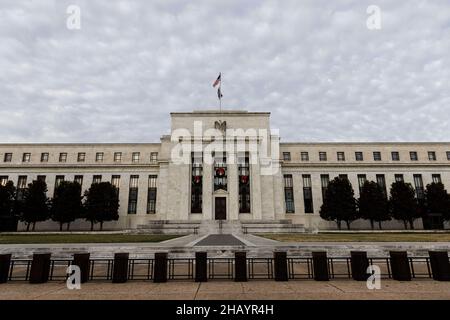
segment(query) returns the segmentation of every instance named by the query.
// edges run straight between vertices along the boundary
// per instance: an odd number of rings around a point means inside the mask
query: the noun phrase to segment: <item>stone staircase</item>
[[[152,221],[142,225],[138,225],[137,229],[131,231],[134,233],[161,234],[175,234],[179,235],[192,234],[206,235],[207,234],[248,234],[277,233],[302,233],[306,231],[302,224],[292,224],[291,220],[274,220],[270,221],[262,220],[236,221],[238,220],[212,220],[198,221],[172,220],[170,221],[164,220]]]

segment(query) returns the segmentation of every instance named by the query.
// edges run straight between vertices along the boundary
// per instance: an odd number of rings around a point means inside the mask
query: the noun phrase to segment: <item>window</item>
[[[374,161],[381,161],[381,152],[377,151],[376,151],[374,152],[373,153],[373,157]]]
[[[377,174],[376,176],[376,180],[378,185],[382,190],[384,197],[387,198],[387,192],[385,176],[384,174]]]
[[[418,200],[423,200],[424,198],[424,192],[422,176],[421,174],[414,174],[413,177],[416,190],[416,195]]]
[[[31,157],[31,153],[23,153],[22,163],[23,162],[30,162]]]
[[[83,152],[79,152],[77,156],[77,162],[85,162],[85,158],[86,154]]]
[[[67,153],[60,153],[59,156],[59,162],[66,162],[67,160]]]
[[[428,159],[431,161],[436,161],[436,152],[432,151],[428,151]]]
[[[149,175],[148,188],[147,213],[149,214],[152,213],[156,213],[156,204],[157,186],[156,181],[157,183],[157,176],[155,175]]]
[[[399,161],[400,159],[399,152],[395,151],[391,152],[391,155],[392,161]]]
[[[4,158],[4,162],[11,162],[12,160],[12,153],[5,153]]]
[[[128,214],[136,214],[137,209],[138,191],[138,182],[139,176],[137,175],[131,175],[130,178],[129,190],[128,209]]]
[[[416,151],[411,151],[410,154],[410,160],[413,161],[418,161],[418,155]]]
[[[20,201],[24,199],[24,196],[25,190],[27,186],[27,177],[28,176],[22,175],[18,177],[17,189],[16,194],[16,199]]]
[[[78,183],[81,187],[83,183],[83,175],[75,175],[74,178],[74,182]]]
[[[249,155],[247,152],[244,157],[243,155],[238,156],[238,167],[239,189],[239,213],[250,213],[250,176],[249,159]]]
[[[5,186],[7,184],[8,180],[8,176],[0,176],[0,184],[1,186]]]
[[[356,161],[363,161],[363,152],[355,152],[355,157]]]
[[[112,175],[111,182],[111,183],[116,189],[116,193],[117,197],[119,196],[120,184],[120,175]]]
[[[283,152],[283,160],[286,161],[291,161],[291,156],[290,152]]]
[[[49,158],[49,153],[41,153],[41,156],[40,161],[43,162],[48,162]]]
[[[326,198],[326,193],[329,183],[329,175],[327,174],[322,174],[321,176],[321,180],[322,196],[323,202]]]
[[[140,152],[133,152],[132,155],[132,162],[134,163],[138,163],[140,158]]]
[[[98,162],[103,162],[104,157],[104,153],[102,152],[97,152],[96,155],[95,161]]]
[[[358,180],[359,190],[360,194],[361,194],[363,186],[367,179],[365,174],[358,174],[357,176]]]
[[[36,180],[38,181],[45,182],[46,180],[46,176],[44,175],[38,175]]]
[[[313,213],[313,203],[312,192],[311,179],[311,175],[307,174],[303,175],[302,174],[303,186],[303,191],[304,203],[305,213]]]
[[[56,190],[60,184],[64,181],[64,175],[57,175],[55,178],[54,193],[54,197],[56,193]]]
[[[345,153],[343,152],[337,152],[337,160],[340,161],[345,161]]]
[[[214,191],[221,189],[226,191],[227,189],[227,171],[226,154],[222,152],[217,152],[214,156]]]
[[[115,152],[114,155],[114,162],[121,162],[122,158],[122,152]]]
[[[446,152],[447,158],[447,160],[450,160],[450,151],[448,151]]]
[[[151,152],[150,155],[150,162],[153,163],[157,163],[158,159],[158,153],[156,152]]]
[[[293,184],[292,175],[284,175],[284,181],[285,197],[286,213],[295,213],[294,199],[293,190]]]
[[[301,161],[309,161],[309,156],[308,152],[301,152]]]
[[[442,183],[441,176],[440,174],[432,174],[432,182],[435,183]]]
[[[403,174],[395,174],[395,182],[404,182],[404,178]]]
[[[93,178],[92,184],[96,184],[101,183],[102,177],[102,175],[94,175]]]
[[[327,161],[327,156],[326,152],[319,152],[319,160],[322,161]]]
[[[203,181],[202,177],[203,171],[203,157],[202,153],[192,153],[191,156],[191,213],[202,213],[202,191]]]

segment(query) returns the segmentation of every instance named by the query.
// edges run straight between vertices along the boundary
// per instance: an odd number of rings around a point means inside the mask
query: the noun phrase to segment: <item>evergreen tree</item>
[[[106,221],[116,221],[119,217],[118,213],[119,203],[116,187],[109,182],[102,182],[100,183],[96,183],[91,185],[90,189],[86,191],[85,196],[86,199],[84,204],[86,215],[86,220],[91,222],[91,230],[93,230],[95,223],[100,223],[100,230],[103,230],[103,223]]]
[[[46,194],[47,192],[47,186],[45,182],[40,180],[36,180],[29,184],[28,183],[28,188],[24,190],[23,199],[19,205],[21,213],[21,221],[25,222],[27,226],[27,231],[29,231],[31,224],[33,232],[35,229],[36,222],[44,221],[49,218],[49,206],[50,202]]]
[[[450,220],[450,199],[449,195],[447,191],[442,183],[436,183],[427,184],[425,194],[425,200],[426,214],[433,213],[441,213],[444,220]]]
[[[82,217],[84,209],[82,204],[81,187],[77,182],[63,181],[59,185],[55,190],[55,194],[52,203],[51,216],[52,220],[58,222],[60,226],[60,232],[64,224],[67,224],[67,230],[71,229],[70,228],[70,224],[77,219]]]
[[[415,197],[415,192],[413,187],[408,183],[401,181],[399,181],[392,184],[390,192],[390,206],[391,214],[394,219],[403,221],[405,229],[407,229],[407,225],[409,221],[411,229],[414,229],[414,220],[419,217],[418,208],[418,203]]]
[[[374,227],[374,223],[378,221],[379,229],[382,229],[380,222],[390,220],[388,202],[383,190],[376,182],[370,181],[366,181],[362,187],[358,204],[360,217],[364,219],[369,220],[373,231]]]

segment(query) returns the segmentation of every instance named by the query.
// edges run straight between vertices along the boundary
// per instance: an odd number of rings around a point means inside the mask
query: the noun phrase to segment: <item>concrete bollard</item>
[[[429,255],[433,279],[439,281],[450,281],[450,264],[448,255],[447,251],[429,251]]]
[[[325,252],[312,252],[313,263],[314,279],[314,280],[319,281],[329,281],[328,262],[327,257],[327,253]]]
[[[196,252],[195,255],[195,282],[207,282],[207,252]]]
[[[287,253],[285,252],[274,252],[274,275],[275,281],[288,281],[288,272],[287,257]]]
[[[403,281],[411,281],[411,273],[407,252],[401,251],[390,251],[390,263],[391,267],[392,277],[394,280]]]
[[[247,265],[246,252],[235,252],[235,281],[238,282],[245,282],[248,280],[247,277]]]
[[[50,267],[51,261],[50,263],[51,253],[46,253],[44,254],[33,254],[33,258],[32,260],[29,281],[30,283],[35,284],[46,283],[49,278]]]
[[[85,283],[89,280],[90,268],[90,253],[78,253],[74,255],[72,263],[72,264],[77,266],[80,268],[81,276],[81,283]]]
[[[370,275],[367,273],[367,269],[369,265],[369,261],[367,257],[367,252],[363,251],[351,251],[351,264],[352,278],[357,281],[366,281]]]
[[[8,280],[10,267],[11,259],[11,254],[1,254],[0,257],[0,283],[6,283]]]
[[[112,282],[115,283],[123,283],[127,282],[128,278],[128,271],[129,253],[115,253],[114,258],[113,271],[113,275]]]
[[[156,283],[160,283],[167,282],[167,275],[168,277],[167,266],[168,254],[164,252],[162,253],[155,253],[154,266],[154,275],[153,282]]]

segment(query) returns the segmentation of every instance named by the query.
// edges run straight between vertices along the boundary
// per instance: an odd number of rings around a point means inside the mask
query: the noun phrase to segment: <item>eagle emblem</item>
[[[220,121],[215,121],[214,125],[215,129],[219,130],[223,133],[225,133],[226,129],[226,121],[222,121],[218,120]]]

